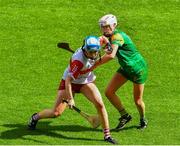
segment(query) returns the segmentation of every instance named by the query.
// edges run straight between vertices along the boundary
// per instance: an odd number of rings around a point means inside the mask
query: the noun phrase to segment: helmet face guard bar
[[[86,51],[91,52],[99,52],[99,46],[95,46],[93,47],[87,46]]]

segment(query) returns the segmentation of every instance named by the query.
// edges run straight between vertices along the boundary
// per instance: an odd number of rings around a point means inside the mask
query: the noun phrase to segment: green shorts
[[[145,83],[146,79],[147,81],[148,73],[148,68],[146,62],[141,62],[137,63],[135,66],[131,66],[121,67],[117,70],[117,72],[122,74],[124,77],[133,82],[138,84],[142,84]]]

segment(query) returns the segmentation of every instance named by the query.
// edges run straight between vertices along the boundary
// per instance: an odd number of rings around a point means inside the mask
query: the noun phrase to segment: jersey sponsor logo
[[[71,69],[71,73],[72,71],[73,73],[77,71],[78,67],[79,66],[74,65]]]

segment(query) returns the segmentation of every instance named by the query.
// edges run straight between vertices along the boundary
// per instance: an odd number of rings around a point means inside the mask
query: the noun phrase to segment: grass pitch
[[[179,73],[180,67],[180,62],[179,58],[180,54],[180,18],[180,0],[129,0],[125,1],[121,0],[98,0],[94,1],[88,0],[26,0],[0,0],[0,109],[0,144],[37,145],[52,145],[63,144],[85,145],[89,144],[98,145],[108,144],[103,141],[103,134],[101,128],[96,129],[92,129],[87,121],[71,110],[67,110],[60,118],[43,120],[38,123],[38,130],[29,132],[26,128],[27,122],[31,114],[46,108],[50,108],[54,102],[58,85],[63,72],[69,61],[71,54],[62,50],[56,48],[57,41],[65,41],[70,43],[73,48],[80,47],[85,36],[90,35],[100,35],[98,20],[101,16],[108,13],[112,13],[117,16],[119,23],[119,27],[130,36],[148,62],[149,66],[149,77],[145,87],[144,100],[146,104],[146,116],[149,122],[148,128],[144,131],[140,131],[135,128],[139,121],[138,113],[133,102],[132,93],[132,84],[129,82],[123,87],[118,92],[129,113],[133,116],[133,120],[129,123],[125,129],[119,132],[112,132],[112,136],[121,144],[126,145],[145,145],[147,144],[160,145],[180,144],[180,105]],[[106,86],[111,77],[118,67],[117,60],[114,60],[98,68],[95,72],[97,76],[97,85],[101,92],[109,115],[110,127],[113,128],[117,125],[119,116],[118,112],[112,106],[103,94]],[[84,111],[94,114],[96,112],[94,107],[82,95],[77,95],[75,99],[76,105]]]

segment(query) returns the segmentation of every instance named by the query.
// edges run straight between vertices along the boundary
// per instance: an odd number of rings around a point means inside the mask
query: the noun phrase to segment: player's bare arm
[[[106,63],[111,60],[115,58],[117,50],[118,50],[118,45],[114,44],[111,45],[112,49],[112,51],[109,55],[109,53],[105,53],[102,57],[101,59],[97,60],[95,64],[92,68],[93,69],[97,68],[96,67]]]
[[[68,103],[68,104],[71,109],[74,104],[73,96],[72,89],[71,80],[72,82],[72,77],[70,76],[68,76],[65,81],[65,84],[66,96]]]
[[[68,76],[65,81],[66,97],[68,100],[69,100],[73,98],[72,89],[71,85],[72,77],[70,76]]]

